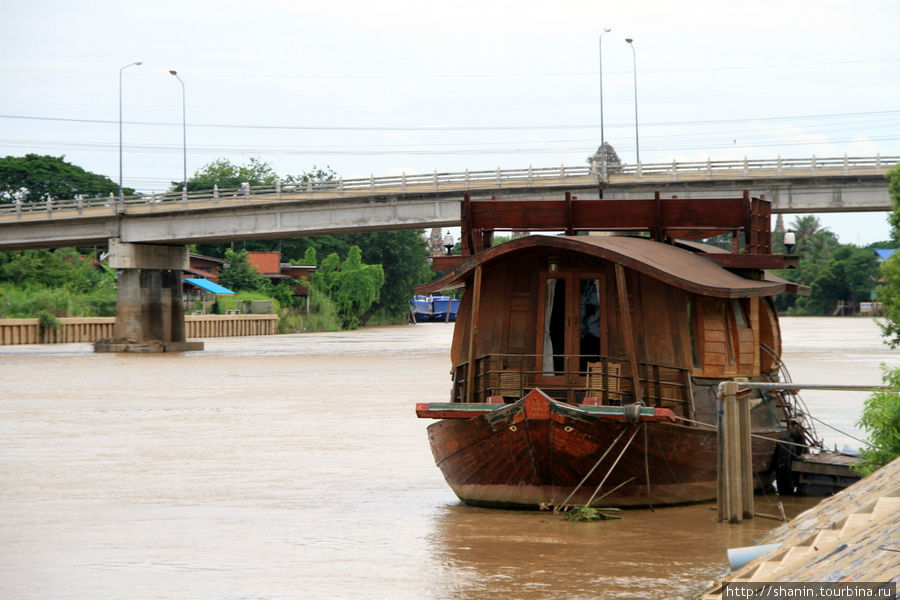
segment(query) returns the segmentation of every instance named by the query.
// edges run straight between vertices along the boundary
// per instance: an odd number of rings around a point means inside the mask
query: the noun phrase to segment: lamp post
[[[611,31],[611,28],[604,28],[598,39],[599,61],[600,98],[601,135],[601,145],[600,149],[601,167],[601,174],[605,177],[607,170],[607,165],[605,147],[604,120],[603,103],[603,88],[602,65],[602,40],[603,34]]]
[[[123,131],[122,108],[123,104],[122,99],[122,74],[125,69],[134,66],[138,66],[142,64],[142,61],[135,61],[124,66],[119,69],[119,156],[119,202],[121,205],[124,201],[123,190]]]
[[[178,75],[176,70],[169,70],[169,73],[179,81],[182,87],[183,136],[183,191],[186,191],[187,186],[186,151],[186,116],[185,87],[184,83]]]
[[[634,88],[635,119],[636,156],[636,160],[637,164],[640,164],[639,148],[638,121],[637,87],[636,72],[636,55],[633,44],[633,38],[626,38],[626,41],[631,48],[633,55]]]

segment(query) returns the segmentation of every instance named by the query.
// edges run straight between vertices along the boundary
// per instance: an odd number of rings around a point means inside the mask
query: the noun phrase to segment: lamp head
[[[143,61],[137,61],[132,64],[139,66],[143,64]]]
[[[784,235],[783,243],[785,247],[788,254],[791,254],[793,249],[796,244],[796,237],[794,232],[788,230]]]
[[[177,76],[177,71],[175,70],[169,70],[170,75]]]
[[[628,44],[632,44],[633,40],[633,38],[626,38],[625,40]]]

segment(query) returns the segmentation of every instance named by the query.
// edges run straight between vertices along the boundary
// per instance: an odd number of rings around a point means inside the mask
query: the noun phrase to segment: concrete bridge
[[[590,166],[484,171],[355,179],[187,193],[101,198],[48,199],[41,202],[0,205],[0,250],[98,245],[110,247],[110,265],[119,272],[115,338],[134,342],[97,345],[98,350],[120,351],[147,347],[146,340],[159,341],[165,350],[198,349],[185,341],[184,316],[180,290],[181,271],[187,268],[187,244],[290,237],[320,234],[453,226],[460,224],[460,202],[465,191],[475,198],[494,196],[503,199],[562,199],[565,191],[585,199],[600,197],[614,199],[647,198],[658,190],[663,197],[706,198],[735,196],[748,189],[755,196],[766,194],[775,213],[805,213],[891,210],[886,173],[900,157],[784,159],[624,165],[602,176]]]
[[[629,198],[652,197],[654,191],[685,198],[731,196],[747,189],[754,195],[766,194],[774,213],[799,213],[887,211],[891,208],[885,174],[900,157],[857,157],[695,162],[627,165],[602,177],[589,166],[464,172],[354,179],[195,193],[155,194],[126,197],[121,204],[116,197],[56,199],[41,202],[0,205],[0,250],[106,244],[113,237],[123,242],[179,244],[279,238],[319,234],[452,226],[460,224],[459,203],[466,190],[475,198],[497,195],[501,199],[561,199],[565,190],[583,198]]]

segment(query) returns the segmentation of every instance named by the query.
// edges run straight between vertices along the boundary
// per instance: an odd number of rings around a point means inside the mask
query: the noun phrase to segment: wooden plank
[[[641,389],[638,362],[633,338],[634,332],[631,316],[631,312],[628,303],[627,286],[625,276],[624,267],[617,263],[615,266],[615,271],[618,301],[622,320],[622,333],[625,350],[629,363],[635,401],[641,400],[643,396]]]

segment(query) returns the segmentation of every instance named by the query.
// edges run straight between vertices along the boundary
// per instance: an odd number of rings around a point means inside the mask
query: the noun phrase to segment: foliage
[[[877,289],[877,298],[882,304],[882,313],[885,319],[879,322],[883,337],[888,345],[892,348],[900,348],[900,251],[881,264],[881,283]]]
[[[797,310],[798,314],[831,314],[839,301],[859,302],[869,300],[878,278],[878,262],[873,252],[853,245],[841,245],[832,250],[827,259],[822,260],[814,267],[818,274],[811,284],[812,290],[810,297],[797,299]]]
[[[596,508],[584,506],[576,506],[565,512],[564,518],[569,521],[579,522],[580,521],[607,520],[620,519],[623,517],[613,514],[606,514],[610,512],[618,512],[622,509],[612,507]]]
[[[216,186],[222,189],[238,188],[244,183],[251,185],[275,185],[278,179],[278,175],[269,163],[251,157],[247,165],[235,165],[225,158],[218,159],[198,169],[189,179],[187,185],[188,191],[208,190]],[[182,182],[172,182],[172,191],[181,191],[183,187]]]
[[[869,474],[900,456],[900,368],[889,370],[882,364],[883,375],[882,379],[885,386],[892,389],[874,392],[865,402],[862,415],[857,425],[869,433],[869,446],[861,450],[860,454],[864,461],[857,469],[863,475]]]
[[[798,268],[780,271],[776,274],[790,281],[812,287],[814,283],[829,267],[832,254],[840,245],[836,236],[831,231],[821,228],[818,218],[812,215],[805,215],[796,218],[788,228],[795,233],[796,243],[793,253],[801,256]],[[809,315],[823,313],[827,305],[835,306],[837,298],[824,298],[824,286],[815,298],[805,298],[792,294],[783,294],[775,298],[776,308],[780,311],[787,311],[791,314]],[[783,252],[782,235],[773,236],[773,251]]]
[[[92,197],[118,194],[118,185],[107,177],[89,172],[64,160],[64,156],[56,157],[45,155],[27,154],[23,157],[6,156],[0,160],[0,203],[11,203],[18,199],[24,202],[42,201],[48,197],[70,199],[79,194]],[[134,194],[134,190],[130,188],[123,188],[123,193],[127,195]]]
[[[220,271],[219,278],[219,284],[233,291],[269,291],[270,283],[268,279],[257,271],[255,267],[247,262],[247,250],[235,251],[228,249],[225,253],[225,259],[229,266]]]
[[[327,295],[337,307],[342,327],[346,329],[354,329],[359,326],[360,320],[378,298],[385,279],[382,265],[367,265],[362,262],[362,252],[358,246],[351,246],[346,259],[342,263],[337,253],[331,253],[324,259],[313,277],[313,287]]]
[[[887,343],[893,348],[900,347],[900,252],[897,252],[889,259],[881,263],[881,284],[877,289],[877,298],[882,304],[882,310],[885,320],[879,324]],[[900,247],[900,163],[887,174],[891,182],[889,186],[893,210],[889,215],[895,246]]]
[[[12,317],[38,317],[43,313],[55,316],[110,316],[115,314],[116,294],[115,273],[95,268],[91,259],[83,257],[74,247],[55,250],[29,250],[0,253],[0,313]]]
[[[889,181],[889,192],[892,204],[892,210],[888,216],[888,221],[891,226],[891,232],[893,240],[893,247],[900,247],[900,162],[885,175]]]

